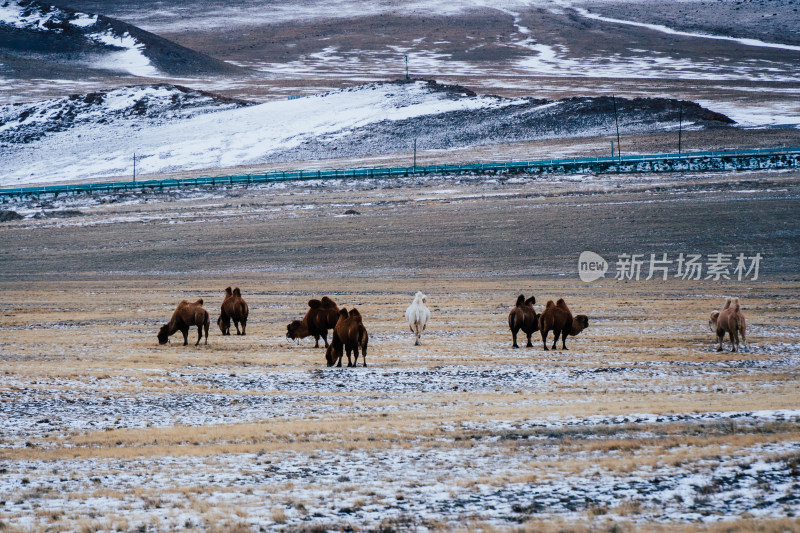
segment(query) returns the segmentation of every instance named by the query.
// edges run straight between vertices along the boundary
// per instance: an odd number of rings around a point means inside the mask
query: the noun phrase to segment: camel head
[[[303,338],[308,335],[308,330],[301,320],[295,320],[287,325],[287,333],[286,335],[287,339],[295,340],[296,339]]]
[[[579,334],[583,330],[589,326],[588,315],[578,315],[573,318],[572,329],[570,335],[574,336]]]
[[[223,334],[227,333],[226,332],[230,327],[230,320],[227,320],[227,321],[223,319],[222,315],[220,315],[217,321],[218,326]]]
[[[160,329],[157,335],[158,340],[160,345],[168,344],[169,340],[169,328],[168,324],[164,324]]]
[[[718,319],[720,313],[717,311],[713,311],[710,316],[709,323],[709,328],[713,334],[716,330],[717,319]]]
[[[326,361],[328,367],[332,367],[341,355],[341,349],[337,350],[334,347],[332,341],[326,349]]]

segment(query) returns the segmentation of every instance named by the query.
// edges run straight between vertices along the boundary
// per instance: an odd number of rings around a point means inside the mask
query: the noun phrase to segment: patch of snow
[[[98,19],[97,15],[91,15],[82,13],[78,13],[74,19],[70,20],[70,24],[76,26],[85,28],[94,25]]]
[[[94,66],[110,70],[126,71],[135,76],[148,77],[157,77],[161,74],[152,64],[145,54],[145,46],[134,38],[127,32],[122,35],[115,34],[110,29],[105,32],[91,35],[91,39],[111,47],[123,49],[121,51],[104,54],[96,58],[91,62]]]
[[[686,37],[719,40],[735,42],[747,46],[770,48],[792,51],[800,51],[800,46],[762,41],[757,39],[747,38],[740,38],[718,35],[683,31],[674,29],[663,25],[644,23],[608,17],[592,13],[585,9],[572,5],[572,9],[582,16],[591,19],[606,22],[639,27],[649,29],[667,34]]]

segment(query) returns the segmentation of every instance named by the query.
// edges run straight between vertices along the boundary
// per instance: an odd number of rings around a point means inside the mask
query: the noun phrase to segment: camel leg
[[[533,347],[533,345],[531,339],[532,333],[531,334],[527,334],[527,342],[526,347],[531,348],[529,347]]]
[[[749,352],[750,350],[746,340],[745,331],[743,328],[740,332],[741,334],[742,342],[744,346],[744,350],[745,352]]]
[[[205,339],[205,345],[208,345],[208,336],[210,324],[207,321],[204,325]]]
[[[348,362],[347,367],[351,367],[353,366],[352,364],[351,355],[352,351],[351,348],[345,347],[346,354],[348,359]]]
[[[315,332],[314,337],[316,342],[315,343],[315,348],[319,348],[319,334],[316,334]],[[326,342],[326,346],[327,348],[327,344]]]
[[[239,323],[238,321],[234,319],[234,325],[236,329],[237,333],[237,335],[241,335],[241,333],[239,327]]]
[[[568,349],[565,344],[566,339],[568,335],[568,334],[567,330],[564,330],[563,329],[561,339],[562,337],[562,350],[568,350]]]
[[[554,329],[554,336],[555,334],[554,341],[552,347],[553,351],[557,349],[557,344],[559,337],[561,334],[561,330],[557,329]]]
[[[547,341],[547,335],[549,331],[550,330],[543,329],[541,330],[541,334],[543,345],[543,349],[548,352]]]
[[[326,350],[327,349],[329,345],[327,338],[327,330],[325,330],[321,335],[323,339]]]
[[[722,343],[724,339],[724,335],[725,333],[719,329],[717,329],[716,334],[716,338],[718,345],[716,351],[721,353],[722,349]]]
[[[730,336],[732,347],[732,352],[737,352],[738,350],[739,339],[738,336],[738,332],[737,328],[733,328],[730,332]]]
[[[200,342],[203,336],[202,329],[202,325],[199,325],[197,326],[198,330],[198,338],[196,343],[195,346],[199,345]]]
[[[189,331],[188,327],[184,328],[183,328],[180,330],[184,338],[184,346],[188,345],[188,331]]]
[[[357,362],[359,355],[358,344],[356,344],[353,350],[354,356],[354,360],[353,367],[355,367],[357,366]]]
[[[242,327],[242,336],[245,336],[246,334],[246,319],[244,319],[241,321]]]
[[[519,347],[517,343],[517,337],[518,331],[512,329],[512,339],[513,341],[512,348],[518,349]]]

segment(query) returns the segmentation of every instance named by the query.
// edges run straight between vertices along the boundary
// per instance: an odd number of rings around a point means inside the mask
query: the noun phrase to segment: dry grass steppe
[[[800,528],[800,420],[798,384],[800,309],[796,268],[797,171],[729,174],[583,177],[471,176],[378,182],[307,183],[110,197],[29,200],[15,208],[42,216],[0,225],[3,252],[0,300],[0,420],[0,522],[4,531],[320,530],[589,530],[784,531]],[[765,255],[759,280],[648,280],[580,282],[576,258],[582,249],[593,249],[612,261],[616,253],[760,251]],[[302,316],[308,298],[325,294],[362,312],[371,338],[366,368],[328,368],[311,338],[296,343],[285,338],[286,323]],[[536,333],[533,347],[513,351],[505,317],[519,292],[536,295],[539,312],[546,300],[564,296],[574,312],[590,315],[590,328],[568,341],[568,351],[543,351]],[[209,345],[181,347],[180,336],[160,347],[154,335],[180,299],[203,297],[213,320]],[[740,296],[748,322],[749,353],[715,352],[706,320],[727,296]],[[246,337],[221,337],[215,323],[225,286],[239,286],[252,311]],[[433,319],[417,348],[402,316],[417,289],[427,293]],[[751,212],[750,223],[731,229],[724,216],[734,208]],[[708,221],[707,232],[698,232],[698,217]]]

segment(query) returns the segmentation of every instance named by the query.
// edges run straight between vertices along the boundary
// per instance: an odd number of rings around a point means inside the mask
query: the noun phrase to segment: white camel
[[[430,318],[430,312],[425,303],[427,297],[421,292],[417,292],[412,303],[407,309],[405,315],[411,331],[415,336],[415,346],[421,345],[420,337],[425,328],[427,323]]]

